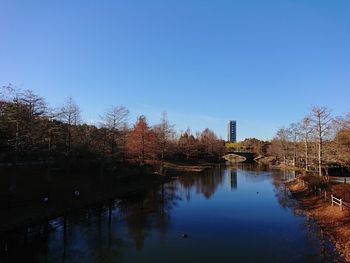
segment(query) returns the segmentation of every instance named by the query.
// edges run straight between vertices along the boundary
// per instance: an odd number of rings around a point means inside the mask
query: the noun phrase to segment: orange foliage
[[[129,153],[132,157],[136,157],[140,163],[140,164],[144,164],[146,159],[155,159],[155,148],[156,135],[150,128],[147,122],[146,117],[142,115],[138,119],[135,124],[133,128],[130,132],[128,136],[127,144],[127,148]]]

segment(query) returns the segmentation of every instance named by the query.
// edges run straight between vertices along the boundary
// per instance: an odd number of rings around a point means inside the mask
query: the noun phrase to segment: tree
[[[72,133],[73,127],[77,126],[80,122],[81,121],[80,110],[79,106],[76,103],[73,99],[73,98],[69,97],[61,108],[58,114],[59,118],[62,122],[66,124],[66,157],[70,163],[70,159],[72,147]]]
[[[188,160],[198,152],[198,141],[191,133],[190,129],[188,129],[179,137],[178,144],[179,148],[181,153],[185,155],[187,160]]]
[[[26,138],[27,136],[25,127],[26,125],[25,119],[26,113],[26,109],[21,102],[21,91],[15,87],[11,85],[2,87],[1,94],[2,95],[1,100],[1,136],[3,141],[4,147],[8,149],[8,156],[12,156],[10,158],[13,164],[16,164],[18,160],[19,154],[25,148]]]
[[[29,121],[31,122],[37,117],[43,116],[47,111],[47,105],[44,99],[33,92],[34,91],[29,90],[25,90],[22,95],[21,100],[21,101],[26,108],[27,108],[28,112],[27,111]]]
[[[217,161],[218,160],[222,159],[222,157],[225,153],[226,155],[227,150],[225,146],[225,142],[222,138],[218,138],[218,139],[214,141],[213,149],[214,153],[217,157]]]
[[[325,139],[329,137],[328,136],[330,133],[332,120],[331,113],[329,109],[325,107],[318,107],[316,106],[312,108],[310,116],[310,120],[313,126],[313,128],[317,142],[318,148],[318,170],[319,176],[322,176],[323,158],[323,146]]]
[[[130,153],[137,156],[138,160],[141,165],[144,165],[145,163],[146,158],[150,157],[151,153],[151,146],[154,139],[151,132],[150,128],[144,115],[141,115],[137,120],[133,128],[130,132],[128,138],[128,148]]]
[[[251,151],[262,156],[266,154],[268,145],[268,143],[255,138],[248,138],[243,141],[235,144],[237,144],[237,146],[236,147],[241,149],[244,151]]]
[[[307,170],[309,169],[309,144],[310,138],[312,134],[312,129],[310,117],[305,117],[301,122],[299,126],[299,135],[302,140],[303,140],[304,146],[304,157],[305,161],[304,162],[306,171]]]
[[[174,129],[174,125],[171,125],[168,120],[166,112],[163,112],[162,115],[160,123],[154,127],[154,129],[157,141],[156,146],[159,152],[160,158],[160,173],[162,173],[164,165],[164,159],[170,148],[170,142],[173,137],[175,133]]]
[[[334,139],[333,146],[335,149],[337,162],[339,163],[342,168],[346,166],[350,166],[350,113],[348,113],[343,117],[338,117],[335,121],[336,126],[337,124],[337,131]]]
[[[350,129],[343,129],[338,132],[337,132],[336,136],[334,140],[334,145],[336,149],[337,156],[337,160],[341,166],[341,167],[350,166]]]
[[[107,133],[106,134],[110,142],[110,150],[111,158],[113,159],[115,158],[116,144],[117,140],[122,136],[122,131],[126,125],[129,113],[129,110],[127,109],[123,106],[114,106],[116,107],[112,107],[106,111],[104,115],[101,117],[102,121],[102,127],[106,128]]]
[[[295,123],[291,123],[288,129],[288,132],[292,142],[293,152],[293,166],[297,166],[297,159],[298,137],[300,129],[299,124]]]
[[[335,123],[338,124],[339,128],[342,129],[350,129],[350,112],[349,112],[343,117],[339,117],[335,119]]]
[[[204,129],[200,135],[200,143],[201,143],[203,147],[204,153],[210,156],[214,155],[214,145],[216,140],[218,140],[218,139],[214,132],[211,130],[207,128],[205,129]]]
[[[282,128],[277,131],[277,133],[275,139],[278,143],[278,146],[276,154],[281,157],[283,158],[284,165],[286,166],[290,147],[289,146],[290,137],[290,133],[287,128]]]
[[[224,153],[224,145],[225,145],[223,140],[218,138],[218,136],[211,130],[207,128],[206,128],[198,135],[199,141],[199,147],[200,147],[199,151],[201,152],[203,158],[204,157],[208,157],[213,160],[214,158],[216,159],[220,159],[222,154]]]
[[[40,156],[42,152],[46,152],[45,143],[43,139],[44,135],[47,130],[47,118],[48,108],[47,104],[44,99],[30,90],[26,90],[20,94],[20,103],[24,109],[25,114],[22,117],[24,121],[22,129],[22,133],[25,137],[25,141],[24,150],[28,156],[32,156],[36,157]]]

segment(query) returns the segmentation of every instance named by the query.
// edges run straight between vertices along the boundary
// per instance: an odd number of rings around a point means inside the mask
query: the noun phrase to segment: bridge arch
[[[230,162],[236,163],[237,162],[253,162],[256,155],[255,153],[251,152],[250,152],[232,151],[230,152],[229,152],[225,155],[222,157],[226,160]]]

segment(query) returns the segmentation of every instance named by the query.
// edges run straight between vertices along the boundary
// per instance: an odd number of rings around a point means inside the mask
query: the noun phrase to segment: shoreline
[[[339,207],[331,205],[330,201],[325,200],[318,195],[311,191],[296,180],[295,180],[286,184],[292,195],[298,202],[301,208],[309,214],[314,219],[316,223],[330,238],[340,255],[348,262],[350,262],[350,210],[344,207],[341,212]]]

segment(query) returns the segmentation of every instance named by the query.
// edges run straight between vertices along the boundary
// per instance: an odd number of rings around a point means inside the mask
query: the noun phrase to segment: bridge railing
[[[252,154],[255,152],[251,151],[243,150],[238,150],[234,149],[236,150],[228,150],[227,153],[247,153]]]

